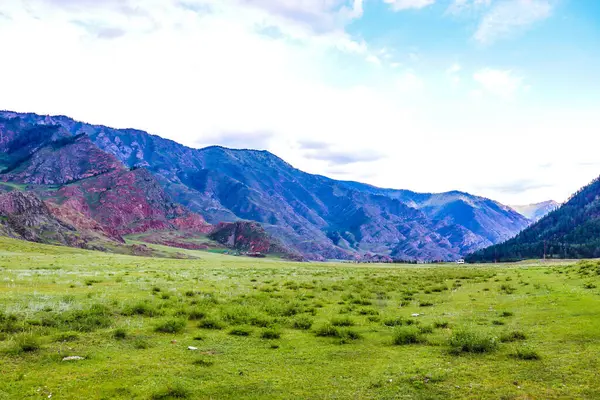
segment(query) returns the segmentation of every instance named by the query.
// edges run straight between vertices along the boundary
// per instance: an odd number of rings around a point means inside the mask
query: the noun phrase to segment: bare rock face
[[[85,248],[87,243],[85,239],[78,236],[75,228],[66,224],[55,217],[45,203],[32,193],[27,193],[16,191],[7,193],[0,194],[0,228],[6,236],[37,242],[66,245]]]
[[[286,247],[267,233],[259,223],[250,221],[239,221],[232,223],[221,223],[216,226],[209,235],[209,238],[222,244],[229,248],[237,250],[241,252],[257,254],[280,253],[288,258],[297,259],[303,258],[299,254]]]
[[[64,186],[54,193],[49,193],[48,198],[62,215],[71,216],[70,221],[80,229],[101,229],[105,234],[116,237],[128,234],[154,231],[182,229],[202,233],[208,232],[211,228],[202,217],[171,201],[152,175],[145,169],[124,170],[120,169],[79,181],[75,184]],[[93,220],[99,225],[94,226]]]
[[[124,169],[123,165],[113,156],[101,150],[93,144],[87,136],[81,135],[55,141],[33,153],[29,158],[13,166],[12,169],[2,175],[2,180],[6,182],[17,182],[33,184],[51,185],[64,184],[94,176],[114,170]]]

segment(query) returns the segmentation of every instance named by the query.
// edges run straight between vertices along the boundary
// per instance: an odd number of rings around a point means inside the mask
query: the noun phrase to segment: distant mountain
[[[257,221],[284,246],[311,259],[372,259],[376,256],[410,260],[423,259],[452,260],[470,252],[507,239],[525,228],[530,221],[512,209],[491,200],[464,193],[423,194],[402,190],[383,189],[359,183],[338,181],[300,171],[269,152],[250,150],[236,150],[215,146],[202,149],[193,149],[169,140],[134,129],[117,129],[80,123],[63,116],[56,117],[0,112],[9,138],[13,130],[21,131],[16,140],[27,149],[16,151],[23,146],[12,145],[0,163],[4,165],[4,176],[0,180],[38,183],[79,185],[78,180],[97,179],[86,176],[90,170],[64,160],[57,164],[68,166],[68,177],[57,173],[50,154],[61,154],[54,149],[49,149],[36,156],[48,141],[59,140],[76,149],[79,143],[87,140],[103,153],[108,153],[127,168],[147,170],[169,198],[203,217],[211,224],[244,220]],[[89,163],[95,167],[91,174],[114,173],[113,161],[98,155],[99,162]],[[153,229],[152,225],[145,225],[144,229]]]
[[[534,222],[538,221],[552,211],[560,207],[560,203],[552,200],[544,202],[526,205],[517,205],[509,206],[516,211],[530,220]]]
[[[575,194],[563,205],[523,231],[514,238],[500,244],[479,251],[467,257],[468,261],[475,262],[512,261],[526,259],[541,259],[545,255],[549,258],[600,258],[600,177]]]

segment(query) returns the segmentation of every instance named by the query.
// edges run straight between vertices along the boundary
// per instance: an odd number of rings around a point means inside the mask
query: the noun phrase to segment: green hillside
[[[467,257],[467,261],[474,262],[512,261],[537,258],[561,258],[565,259],[600,258],[600,178],[596,180],[573,195],[570,200],[560,208],[552,212],[536,223],[527,228],[514,238],[502,243],[479,251]]]

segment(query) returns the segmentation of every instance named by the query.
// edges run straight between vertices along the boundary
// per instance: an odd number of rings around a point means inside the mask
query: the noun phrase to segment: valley
[[[596,261],[539,261],[514,264],[416,266],[391,264],[301,263],[270,259],[252,259],[156,245],[155,250],[185,254],[189,259],[146,258],[32,243],[0,237],[0,399],[25,398],[87,399],[306,398],[381,398],[449,399],[599,398],[600,386],[595,376],[600,348],[600,264]]]

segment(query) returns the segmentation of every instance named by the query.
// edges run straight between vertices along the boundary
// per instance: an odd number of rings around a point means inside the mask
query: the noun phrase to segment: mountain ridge
[[[229,149],[220,145],[194,149],[136,129],[115,129],[100,125],[88,125],[63,116],[42,116],[31,113],[0,112],[0,117],[19,120],[37,126],[58,126],[70,136],[86,135],[95,146],[114,157],[127,168],[146,168],[174,201],[203,216],[209,224],[247,220],[260,222],[268,232],[287,246],[296,250],[311,259],[353,259],[380,255],[409,260],[424,259],[456,259],[467,253],[498,242],[516,234],[528,224],[527,220],[510,208],[492,200],[456,191],[439,194],[423,194],[406,190],[384,189],[356,182],[339,181],[319,175],[312,175],[295,168],[279,157],[265,150]]]
[[[534,222],[538,221],[546,215],[560,206],[561,204],[553,200],[550,200],[542,202],[523,205],[511,205],[510,207],[524,216]]]

